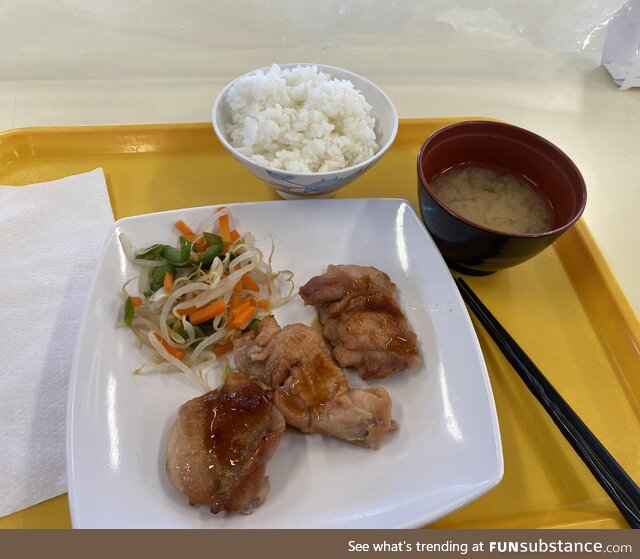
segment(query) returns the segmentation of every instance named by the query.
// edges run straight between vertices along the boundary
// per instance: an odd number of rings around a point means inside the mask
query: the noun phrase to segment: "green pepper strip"
[[[243,332],[254,331],[258,331],[260,327],[261,320],[259,319],[253,319],[249,324],[243,331]]]
[[[214,258],[223,252],[223,242],[221,237],[212,233],[204,232],[203,234],[207,242],[210,246],[203,252],[197,256],[195,263],[200,264],[208,264],[213,262]]]
[[[127,325],[131,326],[134,318],[135,318],[135,309],[132,302],[131,297],[127,297],[125,301],[124,321]]]
[[[161,257],[161,252],[163,245],[159,244],[155,244],[151,246],[144,249],[139,250],[136,254],[136,258],[148,260],[156,260]]]
[[[175,333],[179,335],[184,339],[187,340],[187,334],[185,330],[181,321],[177,321],[172,328]],[[194,328],[195,338],[193,343],[200,339],[203,339],[205,336],[204,332],[199,326],[195,325],[192,327]]]
[[[183,266],[188,263],[191,252],[191,243],[185,236],[180,236],[180,249],[178,249],[169,245],[161,245],[160,256],[169,263],[178,266]]]
[[[219,246],[221,251],[223,246],[223,241],[221,237],[215,234],[207,232],[203,232],[203,235],[208,244],[212,247],[215,246]]]

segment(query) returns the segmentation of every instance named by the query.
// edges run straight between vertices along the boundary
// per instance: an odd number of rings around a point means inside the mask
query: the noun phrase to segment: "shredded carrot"
[[[160,341],[167,352],[177,359],[182,360],[186,354],[178,348],[175,348],[167,343],[157,332],[155,335],[159,342]]]
[[[244,282],[240,281],[233,287],[233,291],[236,292],[242,291],[243,287],[243,283]]]
[[[168,293],[169,292],[171,291],[173,283],[173,278],[172,274],[168,271],[164,273],[163,282],[164,291]]]
[[[205,236],[201,236],[194,240],[193,247],[194,251],[199,252],[204,252],[210,246],[209,244],[204,237]]]
[[[132,296],[130,298],[132,306],[135,307],[140,306],[142,303],[142,297]]]
[[[240,303],[235,305],[234,307],[230,309],[231,315],[233,317],[237,316],[239,313],[244,312],[245,309],[250,308],[254,308],[256,304],[252,304],[251,300],[247,298],[248,299],[243,299]],[[256,299],[250,298],[254,301]]]
[[[219,357],[231,350],[233,349],[233,342],[231,341],[227,341],[229,342],[219,344],[214,347],[213,351],[217,357]]]
[[[229,224],[229,214],[225,214],[219,217],[219,221],[220,231],[220,235],[223,241],[223,245],[228,246],[232,242]]]
[[[260,299],[256,301],[256,304],[259,308],[264,309],[269,309],[270,305],[270,303],[268,299]]]
[[[244,297],[240,296],[240,298],[234,301],[234,306],[230,309],[232,314],[236,312],[240,309],[244,308],[248,306],[256,307],[256,302],[255,298],[251,297]]]
[[[189,315],[197,311],[199,307],[194,306],[181,309],[177,310],[177,314],[182,315]]]
[[[232,314],[232,317],[227,326],[232,329],[236,328],[240,329],[246,326],[253,316],[255,312],[255,308],[249,304],[246,305],[248,306],[240,308]]]
[[[189,315],[190,324],[196,325],[211,319],[220,314],[226,309],[226,305],[222,299],[218,299],[210,304],[195,311]]]
[[[244,299],[241,295],[235,294],[231,296],[229,303],[229,307],[232,309],[240,305]]]
[[[184,236],[190,240],[194,240],[196,236],[195,234],[186,223],[182,220],[178,220],[175,224],[175,225],[180,231]]]
[[[230,234],[231,242],[235,242],[236,240],[240,238],[240,236],[239,232],[235,229],[234,229],[230,231]]]
[[[247,289],[258,292],[260,291],[260,289],[258,285],[248,274],[244,274],[242,277],[242,282]]]

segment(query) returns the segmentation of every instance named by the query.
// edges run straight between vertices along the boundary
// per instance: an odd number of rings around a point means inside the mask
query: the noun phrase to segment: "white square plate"
[[[179,219],[196,225],[212,212],[214,208],[195,208],[119,219],[102,256],[86,310],[72,373],[68,417],[68,457],[70,510],[74,528],[405,528],[422,526],[481,496],[500,481],[504,470],[497,418],[488,375],[471,321],[446,265],[416,213],[406,201],[390,199],[282,201],[228,205],[237,230],[253,232],[260,246],[270,247],[269,234],[275,242],[273,269],[293,269],[297,288],[332,264],[348,263],[374,266],[388,273],[398,287],[399,301],[411,327],[417,334],[423,363],[378,382],[389,391],[399,431],[388,434],[377,452],[317,434],[304,436],[288,430],[267,469],[272,489],[265,503],[250,516],[222,514],[212,515],[206,506],[195,508],[171,485],[163,467],[166,439],[180,404],[200,394],[181,374],[132,374],[148,357],[146,350],[135,346],[133,333],[117,326],[123,310],[119,290],[125,281],[139,273],[126,259],[117,237],[124,231],[138,247],[177,241],[173,224]],[[316,314],[296,296],[274,314],[281,325],[293,322],[311,323]],[[354,387],[366,384],[349,370],[348,378]]]

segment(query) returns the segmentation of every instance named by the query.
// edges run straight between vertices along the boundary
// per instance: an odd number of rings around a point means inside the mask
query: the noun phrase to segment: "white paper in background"
[[[609,23],[603,49],[602,63],[611,75],[615,83],[623,90],[633,87],[640,87],[640,0],[628,0]]]
[[[69,376],[80,322],[97,261],[114,220],[102,168],[90,172],[50,182],[20,187],[0,185],[0,237],[2,244],[0,275],[2,280],[0,334],[3,352],[0,368],[0,517],[15,512],[67,491],[66,462],[66,418]]]

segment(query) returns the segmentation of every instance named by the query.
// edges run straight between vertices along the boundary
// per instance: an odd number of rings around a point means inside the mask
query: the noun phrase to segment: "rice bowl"
[[[398,130],[398,116],[391,100],[379,87],[363,77],[343,69],[319,64],[283,64],[252,71],[237,78],[226,86],[218,95],[212,108],[212,124],[220,142],[249,172],[273,186],[281,197],[288,198],[332,196],[338,189],[358,177],[378,161],[392,144]],[[265,79],[273,80],[274,84],[266,85]],[[251,82],[255,76],[260,85]],[[233,106],[228,100],[231,94]]]

